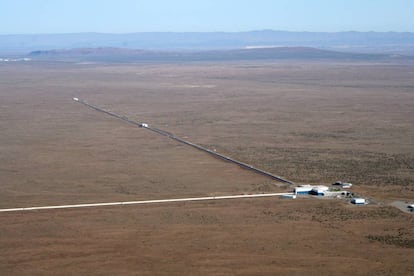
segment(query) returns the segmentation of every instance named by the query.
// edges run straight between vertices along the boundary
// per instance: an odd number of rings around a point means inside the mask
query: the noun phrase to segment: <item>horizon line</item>
[[[255,29],[257,30],[237,31],[147,31],[125,32],[110,32],[90,31],[68,32],[49,32],[41,33],[43,32],[35,33],[0,33],[0,36],[27,35],[62,35],[85,34],[93,34],[116,35],[143,34],[150,33],[167,34],[169,33],[186,34],[184,33],[193,34],[224,33],[242,33],[265,32],[273,32],[296,33],[324,33],[328,34],[345,33],[385,33],[408,34],[414,34],[414,31],[372,31],[374,30],[366,31],[347,30],[337,31],[305,31],[307,30],[299,31],[280,30],[272,29]]]

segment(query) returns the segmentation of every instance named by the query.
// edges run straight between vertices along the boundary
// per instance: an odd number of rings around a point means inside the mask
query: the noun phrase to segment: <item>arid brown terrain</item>
[[[414,275],[414,216],[387,205],[395,200],[414,202],[414,65],[408,63],[318,62],[252,62],[226,63],[138,64],[85,64],[37,62],[0,64],[0,208],[189,197],[287,191],[293,189],[199,151],[90,109],[71,100],[76,97],[140,122],[145,122],[194,142],[299,183],[329,184],[337,180],[352,182],[354,191],[371,199],[374,204],[353,207],[347,201],[310,198],[291,200],[267,198],[75,209],[0,213],[0,274],[86,274],[112,275],[117,274],[311,274]]]

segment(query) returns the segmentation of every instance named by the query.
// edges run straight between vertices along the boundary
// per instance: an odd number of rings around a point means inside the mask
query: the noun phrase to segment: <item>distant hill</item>
[[[264,30],[262,31],[240,32],[206,32],[202,33],[188,32],[183,33],[173,32],[159,32],[116,34],[90,33],[57,34],[21,35],[0,35],[0,53],[13,53],[20,54],[38,50],[108,47],[151,50],[217,50],[241,48],[274,46],[293,47],[310,47],[333,50],[372,53],[414,54],[414,33],[378,32],[344,32],[332,33],[310,32],[293,32]]]
[[[386,60],[399,58],[399,56],[382,54],[363,54],[339,52],[324,50],[308,47],[257,47],[245,49],[219,50],[189,51],[159,51],[142,50],[119,48],[83,48],[64,50],[56,50],[34,51],[29,54],[29,57],[34,60],[82,61],[99,62],[181,62],[204,61],[228,61],[251,60],[351,60]]]

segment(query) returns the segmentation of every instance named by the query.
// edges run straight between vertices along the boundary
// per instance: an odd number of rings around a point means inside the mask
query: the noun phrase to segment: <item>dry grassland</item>
[[[292,62],[287,64],[269,63],[122,65],[29,64],[0,64],[0,208],[64,204],[281,191],[286,190],[273,181],[141,129],[135,128],[71,101],[75,96],[112,111],[155,126],[238,159],[300,183],[330,183],[337,180],[354,182],[355,190],[384,203],[395,199],[414,200],[414,66],[405,64],[319,63]],[[0,214],[0,274],[270,274],[414,274],[413,216],[380,204],[361,208],[337,201],[308,199],[292,201],[271,198],[250,200],[83,209]]]

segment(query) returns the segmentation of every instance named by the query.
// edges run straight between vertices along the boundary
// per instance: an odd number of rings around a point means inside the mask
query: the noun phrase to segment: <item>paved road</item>
[[[19,212],[24,211],[43,210],[58,209],[81,208],[93,207],[112,206],[124,205],[145,204],[150,204],[169,203],[180,202],[203,201],[215,200],[234,199],[254,198],[263,197],[270,197],[286,195],[294,195],[291,193],[271,193],[267,194],[262,194],[240,195],[216,196],[207,197],[185,198],[169,199],[147,200],[136,201],[118,202],[96,203],[65,205],[44,206],[32,207],[14,208],[4,209],[0,209],[0,212]]]
[[[102,112],[106,114],[124,121],[128,123],[151,131],[167,137],[205,152],[209,154],[229,162],[235,163],[241,167],[255,172],[259,174],[264,175],[278,181],[289,184],[294,184],[294,182],[268,172],[232,158],[221,154],[206,148],[183,139],[163,130],[153,127],[149,126],[146,124],[141,123],[131,120],[125,116],[119,115],[115,113],[108,111],[94,105],[88,103],[78,98],[73,98],[75,101],[85,105],[97,111]]]

